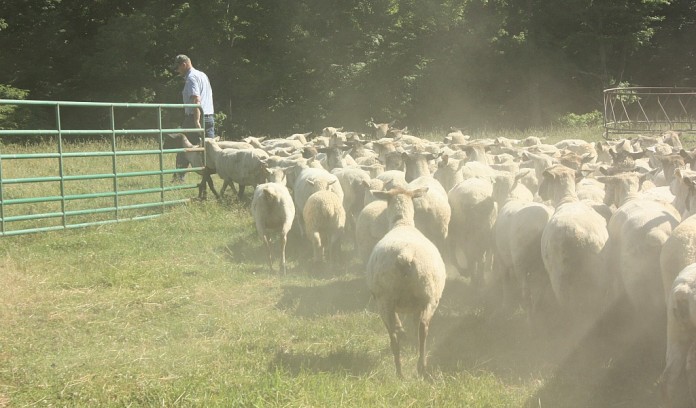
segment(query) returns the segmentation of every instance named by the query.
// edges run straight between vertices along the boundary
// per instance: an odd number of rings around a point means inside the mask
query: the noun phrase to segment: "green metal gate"
[[[204,152],[202,148],[186,149],[164,149],[164,140],[169,133],[188,132],[203,132],[203,129],[167,129],[162,127],[162,114],[164,110],[200,106],[193,104],[100,103],[90,102],[8,100],[0,99],[0,107],[7,105],[29,109],[36,107],[55,110],[55,127],[51,129],[0,129],[0,235],[5,236],[73,228],[131,220],[158,217],[169,206],[189,201],[190,190],[198,184],[171,184],[168,178],[174,173],[196,171],[202,168],[176,169],[174,163],[175,153],[187,150]],[[61,126],[63,106],[72,109],[107,109],[110,123],[107,129],[65,129]],[[119,129],[116,122],[115,109],[140,110],[156,120],[156,127],[136,129]],[[4,143],[9,136],[38,139],[39,143]],[[90,143],[89,136],[98,140]]]

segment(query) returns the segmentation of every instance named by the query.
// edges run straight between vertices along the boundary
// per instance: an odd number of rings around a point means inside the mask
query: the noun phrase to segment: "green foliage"
[[[563,126],[574,128],[579,127],[595,127],[599,126],[603,124],[603,114],[599,111],[597,110],[583,114],[568,113],[562,116],[558,120],[558,125]]]
[[[0,129],[16,129],[25,122],[17,113],[17,105],[0,105]],[[0,84],[0,99],[23,100],[28,96],[29,92],[26,90],[16,88],[9,85]]]
[[[367,118],[395,120],[414,127],[502,125],[520,127],[550,124],[566,112],[586,112],[601,108],[601,91],[615,81],[652,85],[696,85],[696,74],[693,62],[696,7],[691,0],[602,1],[574,0],[560,6],[549,0],[472,0],[468,1],[358,0],[303,0],[288,2],[232,2],[227,0],[173,1],[106,0],[86,1],[30,0],[26,1],[0,0],[0,49],[10,57],[0,75],[0,83],[30,91],[34,99],[134,102],[180,102],[181,83],[168,68],[174,55],[184,52],[192,58],[195,66],[208,74],[214,89],[216,110],[225,114],[224,128],[229,138],[251,133],[284,134],[338,124],[361,131]],[[105,119],[96,115],[72,118],[88,127]]]

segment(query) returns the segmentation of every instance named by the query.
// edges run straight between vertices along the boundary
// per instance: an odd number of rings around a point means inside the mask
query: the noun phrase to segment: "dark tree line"
[[[96,101],[179,103],[181,82],[168,68],[175,54],[189,54],[195,66],[209,74],[214,91],[216,110],[227,116],[221,124],[228,136],[313,130],[328,125],[361,129],[370,117],[378,121],[396,120],[413,128],[456,126],[472,129],[482,127],[523,127],[550,124],[568,112],[585,113],[602,108],[602,89],[623,85],[660,86],[696,86],[696,3],[691,0],[335,0],[252,1],[222,0],[172,1],[146,0],[0,0],[0,98]],[[12,117],[0,108],[0,119],[7,127],[32,118]],[[79,118],[87,123],[98,118]]]

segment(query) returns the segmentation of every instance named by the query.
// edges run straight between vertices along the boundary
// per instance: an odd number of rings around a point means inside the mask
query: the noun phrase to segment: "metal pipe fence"
[[[164,139],[168,133],[193,132],[203,133],[203,129],[163,128],[162,117],[165,110],[180,110],[186,107],[201,107],[195,104],[167,104],[13,100],[0,99],[0,107],[54,109],[54,125],[53,129],[0,129],[0,236],[6,236],[98,225],[130,220],[153,218],[163,214],[167,207],[190,201],[184,194],[198,184],[170,184],[164,176],[202,170],[203,168],[176,169],[173,162],[175,153],[186,151],[199,151],[204,156],[204,149],[200,147],[192,149],[166,149]],[[80,109],[95,108],[107,110],[109,125],[101,129],[67,129],[63,127],[64,112],[61,108]],[[132,129],[117,128],[116,109],[149,113],[154,111],[156,126]],[[24,138],[39,139],[39,143],[16,143]],[[34,151],[52,145],[56,148],[52,151]],[[9,138],[15,138],[13,142],[5,142]]]
[[[606,139],[615,134],[650,134],[661,133],[668,130],[689,134],[696,133],[696,88],[670,87],[627,87],[625,88],[614,88],[604,90],[604,135]]]

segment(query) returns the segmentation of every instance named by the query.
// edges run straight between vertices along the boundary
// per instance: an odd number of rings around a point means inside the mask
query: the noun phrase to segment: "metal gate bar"
[[[205,157],[203,148],[185,149],[164,149],[163,136],[168,133],[193,132],[203,133],[203,129],[194,128],[180,129],[167,129],[162,127],[162,109],[182,109],[186,107],[201,107],[196,104],[164,104],[52,101],[14,100],[0,99],[0,105],[13,105],[46,106],[55,108],[55,129],[20,129],[12,130],[0,129],[0,142],[4,136],[57,136],[56,152],[14,154],[0,151],[0,236],[4,236],[67,229],[131,220],[152,218],[163,214],[166,207],[187,202],[188,198],[167,199],[165,192],[195,188],[197,184],[175,185],[165,185],[164,175],[202,170],[203,167],[185,169],[165,168],[164,155],[187,151],[200,151]],[[101,107],[109,109],[109,129],[62,129],[61,106],[78,107]],[[36,176],[5,178],[3,171],[9,160],[37,159],[58,160],[58,176]],[[139,129],[117,129],[114,108],[139,109],[155,109],[157,116],[157,128]],[[105,157],[111,159],[111,172],[90,174],[66,174],[65,158],[92,158]],[[83,135],[98,136],[110,136],[111,147],[110,151],[65,152],[66,137]],[[6,186],[29,183],[52,183],[59,183],[60,194],[36,197],[6,197],[7,190]],[[117,136],[123,135],[157,135],[157,149],[129,150],[118,151]],[[66,194],[66,182],[82,180],[97,180],[112,179],[111,191],[76,194]],[[119,171],[118,158],[129,156],[144,156],[148,155],[158,158],[153,162],[158,170],[136,171]],[[8,215],[8,206],[60,202],[60,210],[14,215]],[[122,189],[119,180],[124,178],[159,176],[157,187],[145,186],[140,188]],[[66,205],[69,201],[95,199],[111,198],[113,204],[94,208],[67,210]],[[11,222],[30,221],[61,218],[60,225],[40,226],[21,229],[7,229]],[[125,204],[120,201],[122,197],[158,193],[159,199],[152,202]],[[112,213],[112,218],[71,224],[69,217]],[[133,210],[153,210],[159,212],[124,217],[123,212]]]

